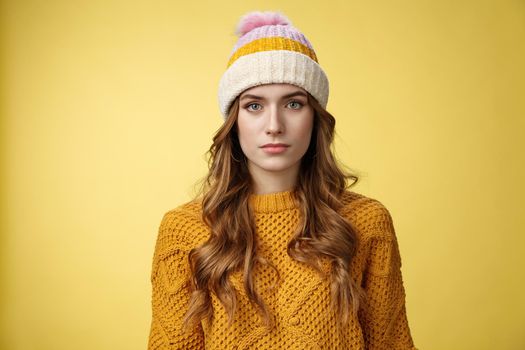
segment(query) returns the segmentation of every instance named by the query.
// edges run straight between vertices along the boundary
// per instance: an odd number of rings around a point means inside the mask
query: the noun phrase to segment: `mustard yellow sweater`
[[[189,202],[167,212],[161,222],[154,252],[151,275],[152,291],[152,319],[147,349],[285,349],[289,350],[322,349],[380,349],[384,350],[415,349],[407,320],[405,305],[405,293],[401,271],[401,260],[392,219],[387,209],[379,201],[348,190],[343,197],[345,205],[339,213],[351,222],[357,232],[359,240],[357,254],[352,264],[352,274],[368,293],[367,302],[363,304],[357,317],[353,318],[345,330],[337,331],[335,314],[330,310],[330,291],[329,282],[323,279],[310,267],[287,256],[286,245],[298,223],[299,213],[290,191],[251,196],[250,201],[255,213],[259,254],[271,261],[278,269],[282,278],[276,290],[267,291],[263,288],[257,289],[272,312],[275,325],[273,329],[268,329],[263,326],[255,307],[249,302],[244,290],[241,274],[233,274],[231,278],[238,294],[238,307],[234,323],[228,329],[226,312],[215,295],[211,295],[214,308],[214,320],[210,325],[204,320],[193,333],[184,333],[181,324],[190,297],[185,283],[189,277],[187,258],[189,250],[207,240],[209,229],[201,220],[201,204],[197,201]],[[275,271],[261,267],[254,276],[256,285],[269,285],[275,281]]]

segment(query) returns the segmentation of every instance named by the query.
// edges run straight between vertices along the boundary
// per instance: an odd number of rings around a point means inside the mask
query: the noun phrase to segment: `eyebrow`
[[[304,92],[300,91],[297,91],[290,93],[283,96],[282,97],[281,99],[284,99],[295,96],[302,96],[307,98],[307,96]],[[241,97],[241,101],[248,98],[259,100],[265,100],[265,98],[264,97],[251,94],[246,94]]]

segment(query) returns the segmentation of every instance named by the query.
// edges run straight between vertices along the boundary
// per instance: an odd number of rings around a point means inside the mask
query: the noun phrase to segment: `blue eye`
[[[245,108],[249,110],[253,110],[255,109],[250,109],[250,106],[256,105],[261,106],[257,103],[251,103],[245,106]],[[256,110],[258,110],[257,108]]]
[[[288,104],[294,104],[292,103],[298,104],[298,107],[296,108],[291,107],[293,108],[291,109],[298,109],[304,105],[300,102],[298,101],[292,101]]]

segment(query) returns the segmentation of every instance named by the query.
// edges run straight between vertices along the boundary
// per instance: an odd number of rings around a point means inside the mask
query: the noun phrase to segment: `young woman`
[[[210,150],[209,171],[199,195],[193,200],[167,212],[160,224],[152,265],[152,317],[148,349],[415,349],[407,321],[400,255],[392,219],[388,210],[379,201],[348,190],[359,178],[340,169],[331,151],[336,119],[326,110],[328,95],[328,79],[319,64],[312,46],[284,15],[274,12],[251,12],[242,17],[237,28],[239,39],[231,54],[227,69],[219,83],[219,105],[225,121],[214,137]]]

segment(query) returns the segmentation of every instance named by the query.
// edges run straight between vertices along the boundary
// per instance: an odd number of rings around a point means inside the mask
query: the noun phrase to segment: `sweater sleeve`
[[[192,330],[187,332],[182,328],[182,320],[187,309],[189,298],[188,284],[189,276],[189,268],[187,260],[187,254],[188,250],[181,246],[167,242],[172,236],[168,233],[170,229],[168,223],[172,220],[165,216],[160,227],[154,254],[151,275],[151,281],[152,291],[151,298],[152,316],[148,344],[148,350],[160,349],[204,349],[204,336],[200,324]]]
[[[363,284],[367,297],[360,312],[360,320],[367,350],[417,350],[413,343],[407,319],[405,304],[405,292],[401,270],[401,259],[398,244],[390,215],[385,208],[382,213],[384,219],[380,226],[381,230],[369,238],[369,249],[368,263],[363,276]]]

